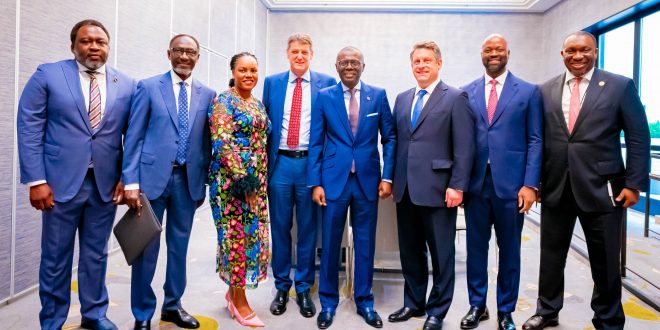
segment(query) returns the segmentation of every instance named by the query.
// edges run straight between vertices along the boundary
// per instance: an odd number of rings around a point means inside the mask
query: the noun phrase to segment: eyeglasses
[[[172,52],[179,56],[182,56],[184,53],[192,57],[197,55],[197,51],[193,49],[188,48],[184,48],[177,47],[170,49]]]
[[[340,68],[347,68],[349,65],[355,68],[357,68],[361,66],[361,61],[355,60],[340,60],[342,61],[338,61],[337,64]]]

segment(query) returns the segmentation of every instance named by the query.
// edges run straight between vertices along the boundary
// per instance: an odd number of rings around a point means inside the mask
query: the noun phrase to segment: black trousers
[[[624,209],[619,207],[605,212],[583,212],[576,203],[570,184],[567,182],[560,204],[556,206],[548,206],[542,203],[541,210],[541,249],[539,283],[539,297],[537,303],[537,314],[552,317],[556,316],[563,307],[564,281],[564,272],[567,255],[576,221],[576,217],[579,218],[586,240],[592,277],[594,284],[591,306],[595,314],[592,321],[596,329],[623,329],[625,318],[621,302],[620,248],[621,241],[622,219]]]
[[[417,310],[425,310],[427,314],[444,319],[451,304],[453,297],[455,278],[455,248],[454,243],[456,228],[457,208],[419,206],[412,203],[406,188],[402,201],[396,204],[398,234],[402,272],[405,280],[404,291],[404,306]],[[428,281],[428,255],[429,251],[431,256],[433,281],[430,294],[427,301],[426,296]]]

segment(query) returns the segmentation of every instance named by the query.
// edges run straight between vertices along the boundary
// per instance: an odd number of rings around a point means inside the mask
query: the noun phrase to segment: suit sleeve
[[[383,157],[383,164],[382,180],[393,181],[394,165],[394,161],[396,150],[396,134],[394,128],[394,122],[392,112],[388,100],[386,92],[383,90],[381,104],[379,112],[380,112],[379,119],[379,127],[381,138]]]
[[[451,133],[453,153],[453,163],[452,172],[448,187],[465,192],[468,188],[469,181],[475,149],[475,120],[469,107],[467,94],[462,91],[460,95],[456,98],[452,106],[451,127]]]
[[[540,182],[540,175],[542,163],[543,143],[542,139],[543,135],[543,112],[542,97],[538,87],[534,86],[533,92],[529,101],[526,117],[527,147],[527,160],[525,172],[524,185],[530,187],[539,188]]]
[[[312,111],[310,130],[310,136],[308,161],[307,180],[307,184],[309,187],[322,186],[322,173],[321,169],[322,163],[323,149],[325,144],[326,134],[326,122],[323,106],[322,94],[319,94],[314,106],[317,108]]]
[[[270,91],[270,78],[266,78],[264,82],[264,87],[262,97],[262,102],[264,106],[269,117],[270,117],[270,101],[269,97]]]
[[[150,104],[148,87],[144,81],[139,81],[137,88],[131,104],[127,130],[124,141],[124,151],[122,168],[123,180],[125,185],[139,184],[140,180],[140,168],[139,168],[143,142],[148,125],[151,109]]]
[[[43,158],[44,146],[44,138],[46,129],[47,121],[48,88],[43,66],[39,66],[27,83],[23,91],[19,101],[17,117],[17,139],[20,165],[21,183],[27,183],[46,179],[45,167]]]
[[[646,114],[633,81],[629,79],[620,104],[621,108],[622,123],[626,145],[626,178],[625,187],[642,191],[647,191],[648,187],[648,177],[650,165],[650,134]]]

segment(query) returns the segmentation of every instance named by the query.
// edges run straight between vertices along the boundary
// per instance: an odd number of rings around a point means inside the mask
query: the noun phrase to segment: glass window
[[[633,77],[634,39],[634,22],[625,25],[608,32],[600,36],[600,42],[601,48],[599,53],[603,55],[601,59],[601,66],[604,70],[626,76],[632,79]]]
[[[640,94],[642,102],[645,106],[650,128],[653,146],[660,145],[660,92],[658,94],[660,78],[660,63],[655,56],[660,53],[660,44],[657,39],[660,32],[660,12],[657,12],[642,19],[641,40],[641,56],[640,79]]]

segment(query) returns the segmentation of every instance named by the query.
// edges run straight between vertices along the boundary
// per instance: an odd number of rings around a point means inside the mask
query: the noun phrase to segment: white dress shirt
[[[343,91],[344,101],[347,114],[350,119],[350,111],[349,113],[350,101],[351,95],[350,90],[347,86],[342,83],[341,83]],[[358,108],[358,112],[359,114],[360,104],[360,100],[361,82],[357,82],[359,83],[353,88],[357,91],[355,91],[355,96],[357,103]]]
[[[439,76],[435,81],[425,88],[424,89],[427,93],[424,97],[423,99],[422,108],[424,107],[430,98],[431,95],[440,81],[440,80]],[[418,86],[415,88],[415,92],[411,108],[411,119],[412,119],[414,108],[416,103],[419,96],[419,91],[423,89],[422,88]]]
[[[299,145],[293,150],[307,150],[309,145],[309,141],[311,121],[311,75],[309,69],[301,76],[302,98],[299,137]],[[291,112],[293,94],[295,89],[297,76],[290,71],[289,74],[283,111],[281,135],[279,145],[279,149],[290,150],[287,144],[288,131]]]
[[[569,71],[567,71],[565,77],[562,93],[562,108],[565,120],[568,126],[569,119],[570,105],[571,94],[575,83],[575,76]],[[580,97],[580,106],[582,106],[586,92],[593,74],[594,68],[592,69],[582,76],[579,87]]]
[[[485,74],[485,103],[487,108],[488,106],[489,99],[492,86],[493,85],[489,82],[494,78],[497,82],[495,87],[498,99],[500,98],[506,78],[508,77],[508,70],[504,70],[506,71],[499,76],[495,78],[490,77],[488,74]]]

